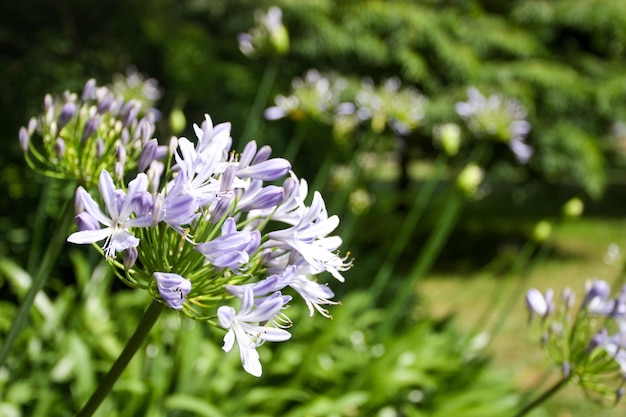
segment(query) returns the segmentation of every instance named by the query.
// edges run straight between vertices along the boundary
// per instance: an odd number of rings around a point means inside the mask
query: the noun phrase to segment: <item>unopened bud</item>
[[[573,198],[567,201],[563,207],[563,214],[568,217],[573,218],[577,218],[581,216],[584,210],[584,204],[580,198]]]
[[[55,154],[59,160],[62,159],[63,156],[65,152],[65,142],[62,138],[58,137],[55,142],[54,145],[54,150]]]
[[[115,177],[118,181],[123,179],[125,167],[123,162],[117,161],[116,163],[115,161],[114,171]]]
[[[140,156],[138,164],[138,168],[139,172],[145,172],[148,168],[153,160],[155,159],[158,146],[158,141],[155,139],[150,139],[145,145]]]
[[[101,121],[99,116],[95,115],[95,116],[89,118],[85,124],[83,128],[83,131],[81,140],[83,143],[89,139],[97,130],[99,126]]]
[[[73,117],[76,111],[76,107],[75,103],[71,102],[66,102],[62,108],[57,120],[58,130],[62,129]]]
[[[34,133],[37,127],[37,120],[35,117],[31,117],[29,120],[27,127],[28,134],[31,135]]]
[[[533,230],[533,239],[538,242],[543,242],[547,240],[551,236],[552,232],[552,223],[546,220],[542,220],[536,224]]]
[[[126,150],[124,146],[120,143],[117,143],[115,147],[115,156],[117,161],[122,163],[123,164],[125,163],[126,159]]]
[[[96,93],[96,83],[95,79],[89,79],[85,84],[81,98],[83,102],[87,101],[91,99],[95,99]]]
[[[176,108],[171,111],[169,119],[170,129],[173,134],[179,134],[185,129],[186,125],[186,118],[183,111],[178,108]]]
[[[19,131],[19,142],[21,150],[25,153],[28,151],[30,136],[28,131],[25,127],[21,127]]]
[[[132,246],[127,249],[126,250],[124,255],[123,264],[125,271],[127,271],[131,269],[135,264],[138,257],[138,252],[136,248]]]
[[[98,158],[102,158],[102,157],[104,154],[104,142],[101,138],[97,138],[95,146],[96,146],[96,154]]]
[[[461,141],[461,131],[459,126],[453,123],[447,123],[437,127],[435,130],[435,135],[442,147],[447,156],[451,157],[455,156],[458,152],[460,147]]]
[[[474,195],[478,189],[483,180],[484,176],[484,171],[476,164],[470,162],[463,170],[459,175],[457,179],[457,184],[462,191],[469,195]]]

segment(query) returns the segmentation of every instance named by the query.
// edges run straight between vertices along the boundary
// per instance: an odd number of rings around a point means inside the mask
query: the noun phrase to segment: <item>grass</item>
[[[624,258],[612,263],[606,261],[607,248],[613,243],[617,244],[622,250],[626,249],[626,220],[588,218],[563,224],[554,234],[555,250],[543,263],[534,269],[523,290],[517,297],[510,314],[499,333],[489,346],[493,359],[492,366],[515,379],[517,385],[523,389],[533,388],[542,382],[547,363],[539,346],[530,339],[527,332],[527,315],[524,299],[525,289],[533,287],[543,290],[552,287],[557,295],[566,286],[576,291],[580,299],[586,280],[596,277],[612,282],[620,276]],[[441,272],[432,274],[420,284],[424,308],[437,318],[453,314],[455,325],[464,331],[470,331],[479,319],[489,299],[499,287],[497,278],[487,271],[473,272]],[[587,401],[578,387],[569,386],[546,403],[546,416],[569,417],[584,417],[596,415],[611,417],[626,415],[626,400],[615,408],[607,410]]]

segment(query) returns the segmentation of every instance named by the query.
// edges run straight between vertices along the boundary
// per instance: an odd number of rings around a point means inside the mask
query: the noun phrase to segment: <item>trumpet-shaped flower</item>
[[[133,227],[145,227],[151,224],[151,216],[133,217],[133,205],[135,199],[140,197],[147,187],[147,176],[141,173],[128,184],[128,193],[124,194],[115,188],[112,178],[106,170],[102,170],[99,180],[99,187],[108,215],[102,212],[99,206],[87,192],[80,186],[77,191],[77,198],[83,206],[86,213],[106,227],[98,229],[88,228],[74,233],[67,238],[68,242],[79,244],[90,244],[105,240],[103,248],[106,258],[114,257],[117,252],[123,251],[130,247],[136,247],[140,241],[128,230]]]
[[[327,236],[339,225],[339,218],[335,216],[328,217],[324,202],[320,194],[316,192],[310,207],[300,206],[300,221],[290,228],[269,233],[268,236],[270,240],[264,246],[274,246],[295,251],[303,257],[311,268],[311,273],[315,274],[325,271],[329,272],[337,279],[343,283],[344,279],[341,272],[351,268],[351,262],[333,252],[341,245],[341,238],[334,236]]]
[[[242,297],[240,311],[236,312],[234,308],[229,306],[221,306],[217,312],[220,324],[224,328],[228,330],[224,338],[223,350],[228,353],[237,341],[243,367],[246,372],[258,377],[262,375],[262,368],[256,348],[266,341],[277,342],[288,340],[291,336],[289,332],[283,329],[261,325],[260,323],[271,322],[284,306],[284,299],[280,296],[267,298],[265,302],[255,307],[252,287],[246,287]]]
[[[173,273],[156,272],[153,274],[157,284],[158,290],[162,298],[171,308],[179,310],[182,309],[183,304],[192,287],[191,281],[177,274]]]
[[[196,250],[205,255],[210,263],[218,267],[223,267],[237,270],[248,262],[250,255],[259,248],[261,236],[259,230],[249,231],[237,231],[235,222],[233,218],[228,218],[222,227],[222,236],[212,240],[212,241],[199,244],[196,246]]]

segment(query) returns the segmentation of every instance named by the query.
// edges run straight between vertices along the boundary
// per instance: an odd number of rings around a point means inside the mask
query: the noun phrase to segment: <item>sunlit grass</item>
[[[576,221],[568,222],[555,231],[554,253],[533,271],[523,289],[534,287],[540,289],[553,288],[557,294],[568,285],[580,295],[587,279],[597,277],[612,282],[618,278],[624,259],[611,263],[605,258],[609,244],[616,243],[623,252],[626,247],[626,220],[583,219]],[[502,281],[487,272],[469,270],[468,272],[434,273],[422,282],[420,289],[424,308],[436,317],[454,315],[454,323],[462,330],[468,331],[472,329]],[[488,347],[493,356],[492,367],[516,380],[519,387],[526,389],[536,387],[541,383],[547,363],[540,348],[527,336],[527,314],[522,291],[518,296],[514,306],[501,331]],[[626,411],[626,403],[608,411],[586,401],[581,391],[576,386],[571,386],[546,403],[546,416],[573,417],[585,417],[595,415],[610,416],[623,416]]]

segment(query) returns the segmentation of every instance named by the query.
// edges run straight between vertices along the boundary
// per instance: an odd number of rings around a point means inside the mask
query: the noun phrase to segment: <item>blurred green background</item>
[[[288,0],[272,2],[239,0],[24,1],[0,4],[0,133],[4,151],[0,153],[0,216],[1,302],[0,338],[7,332],[29,276],[39,260],[63,201],[73,194],[64,184],[44,179],[26,168],[17,139],[18,129],[41,110],[43,95],[80,90],[90,77],[105,85],[130,68],[157,80],[162,92],[158,136],[194,135],[190,127],[209,113],[215,122],[230,121],[236,149],[251,138],[273,147],[275,155],[288,154],[297,173],[326,195],[329,210],[344,219],[339,233],[356,260],[343,285],[332,285],[344,305],[333,309],[333,322],[294,309],[294,341],[262,350],[266,374],[256,382],[239,370],[237,355],[222,355],[220,333],[169,313],[100,411],[100,415],[243,416],[508,416],[530,384],[518,365],[505,366],[509,358],[525,363],[511,345],[537,349],[523,333],[522,293],[518,293],[510,327],[521,331],[499,333],[503,341],[484,349],[465,318],[512,265],[539,220],[558,218],[562,205],[575,195],[585,202],[584,226],[558,229],[533,280],[541,276],[538,287],[570,285],[579,291],[585,279],[604,272],[606,280],[621,276],[621,269],[573,268],[571,284],[562,278],[568,255],[559,232],[585,243],[586,265],[602,265],[601,257],[609,243],[624,244],[622,203],[626,158],[626,3],[621,0],[521,0],[513,2],[486,0],[360,0]],[[148,300],[117,283],[90,251],[66,247],[49,284],[10,360],[0,371],[0,415],[71,415],[87,398],[132,331]],[[418,225],[399,250],[388,279],[372,306],[363,313],[358,307],[406,223],[413,200],[435,174],[440,150],[433,140],[433,129],[441,123],[464,123],[455,111],[455,103],[466,100],[469,87],[514,98],[524,106],[532,129],[525,141],[535,150],[528,164],[519,165],[505,144],[493,142],[481,192],[467,199],[432,261],[418,277],[428,276],[424,285],[417,285],[390,342],[378,340],[376,329],[408,279],[440,223],[450,183],[467,162],[467,153],[450,159]],[[404,88],[414,88],[428,99],[421,122],[402,136],[388,128],[359,127],[343,138],[334,127],[313,113],[267,122],[261,115],[278,94],[290,95],[293,80],[311,69],[343,77],[357,87],[366,76],[376,86],[395,76]],[[247,57],[238,49],[237,36],[253,27],[255,10],[279,6],[290,38],[289,53]],[[596,415],[577,395],[535,415]],[[182,109],[188,122],[185,132],[172,131],[169,114]],[[464,295],[450,308],[450,281]],[[463,145],[483,143],[464,128]],[[365,192],[363,207],[351,200],[356,189]],[[615,235],[595,240],[606,224]]]

